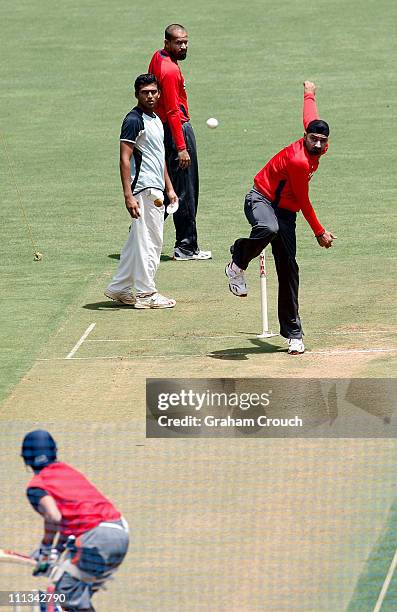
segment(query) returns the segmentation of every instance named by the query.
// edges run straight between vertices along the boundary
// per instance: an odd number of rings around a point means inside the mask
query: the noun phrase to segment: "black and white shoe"
[[[200,250],[194,253],[186,253],[179,248],[174,248],[174,254],[173,258],[175,261],[198,260],[208,260],[212,258],[212,251],[204,251]]]
[[[300,338],[291,338],[289,339],[288,340],[288,354],[294,355],[303,354],[305,350],[304,344],[302,339]]]
[[[232,293],[238,297],[246,297],[248,293],[248,290],[245,278],[244,270],[240,269],[234,262],[230,262],[225,268],[225,273],[228,279],[229,283],[229,288]]]

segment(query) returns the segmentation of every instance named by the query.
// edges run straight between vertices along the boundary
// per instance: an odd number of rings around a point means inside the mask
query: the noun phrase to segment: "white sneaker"
[[[156,292],[150,295],[146,295],[142,296],[137,295],[134,306],[137,309],[154,309],[173,308],[176,304],[176,300],[168,298]]]
[[[228,278],[230,291],[235,295],[239,297],[246,297],[248,293],[248,290],[245,278],[244,270],[240,269],[234,262],[230,262],[225,268],[225,273]]]
[[[207,260],[212,258],[212,251],[204,251],[200,250],[195,253],[191,253],[187,254],[179,248],[174,248],[174,254],[173,258],[175,261],[190,260]]]
[[[305,350],[304,344],[302,339],[300,338],[292,338],[288,339],[288,354],[296,355],[299,354],[303,354]]]
[[[119,302],[123,304],[131,305],[135,304],[135,298],[131,291],[127,289],[117,292],[109,289],[105,289],[104,295],[114,301]]]
[[[212,259],[212,251],[207,251],[199,250],[198,252],[193,254],[193,259],[200,260],[205,260]]]

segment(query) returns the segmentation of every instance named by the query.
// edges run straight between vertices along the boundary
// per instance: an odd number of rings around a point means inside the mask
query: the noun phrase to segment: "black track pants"
[[[175,247],[181,248],[187,254],[198,252],[196,221],[199,193],[199,182],[198,165],[196,143],[194,132],[190,122],[185,122],[182,126],[184,136],[191,162],[190,166],[184,170],[179,168],[178,152],[175,146],[168,124],[164,124],[166,161],[169,174],[175,191],[179,199],[179,209],[173,216],[176,233]],[[167,206],[169,202],[166,196],[165,205]]]
[[[250,237],[237,239],[232,247],[233,253],[233,260],[236,265],[245,270],[248,266],[251,260],[258,256],[270,242],[277,272],[279,289],[278,296],[278,315],[280,326],[280,334],[287,338],[301,338],[303,334],[299,313],[298,297],[299,287],[299,269],[296,259],[296,213],[281,208],[273,208],[271,202],[253,188],[246,196],[244,208],[245,214],[252,228]]]

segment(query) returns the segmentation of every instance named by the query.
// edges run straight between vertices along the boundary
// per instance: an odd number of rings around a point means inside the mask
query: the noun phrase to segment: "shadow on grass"
[[[279,353],[287,352],[287,349],[283,347],[278,347],[259,340],[253,339],[249,341],[254,346],[246,348],[232,348],[223,350],[215,351],[208,353],[208,356],[215,359],[224,360],[247,360],[250,355],[258,354]]]
[[[104,301],[95,303],[91,303],[83,305],[83,309],[96,310],[102,310],[129,309],[133,309],[132,305],[124,304],[108,300],[110,301]]]
[[[173,257],[165,254],[162,254],[160,260],[164,262],[167,261],[174,261]]]
[[[166,255],[167,254],[162,254],[161,257],[161,261],[174,261],[172,256]],[[110,254],[109,253],[108,258],[115,260],[120,260],[120,254],[118,253],[114,253],[116,254]]]

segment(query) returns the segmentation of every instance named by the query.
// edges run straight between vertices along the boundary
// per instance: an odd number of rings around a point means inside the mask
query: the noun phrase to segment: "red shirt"
[[[178,150],[184,150],[186,146],[182,130],[182,124],[190,120],[184,79],[177,61],[171,59],[168,53],[163,49],[155,52],[149,66],[149,72],[153,74],[158,81],[161,92],[161,95],[155,110],[156,114],[160,117],[163,123],[168,123],[171,130],[172,136]]]
[[[255,188],[271,201],[277,201],[280,208],[284,208],[297,213],[300,209],[317,237],[325,231],[318,219],[309,198],[309,182],[313,174],[317,170],[319,163],[319,157],[308,153],[304,144],[304,139],[302,138],[283,149],[272,158],[257,174],[254,178]],[[319,119],[314,94],[304,93],[303,122],[305,129],[312,120]]]
[[[83,474],[65,463],[55,462],[42,469],[39,473],[34,475],[27,488],[38,488],[44,490],[53,497],[62,516],[60,531],[65,536],[73,535],[77,536],[97,526],[103,521],[115,521],[121,518],[121,515],[107,498],[100,493],[88,480]]]

